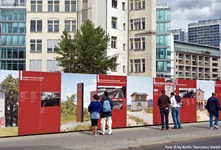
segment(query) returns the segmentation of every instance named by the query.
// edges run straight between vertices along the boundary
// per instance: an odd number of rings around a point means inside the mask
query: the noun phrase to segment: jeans
[[[168,121],[169,113],[169,109],[167,109],[163,108],[165,109],[160,109],[161,117],[161,121],[162,127],[160,128],[164,129],[164,116],[165,118],[166,129],[169,129],[169,124],[168,126],[169,119]]]
[[[182,128],[180,121],[180,108],[178,107],[172,107],[172,116],[174,124],[174,128]]]
[[[105,134],[106,120],[107,122],[108,130],[108,134],[112,134],[112,117],[110,116],[108,117],[101,118],[101,133],[104,134]]]
[[[214,125],[218,126],[219,114],[219,112],[209,112],[210,118],[210,127],[213,127],[213,119],[214,115],[216,118],[214,124]]]

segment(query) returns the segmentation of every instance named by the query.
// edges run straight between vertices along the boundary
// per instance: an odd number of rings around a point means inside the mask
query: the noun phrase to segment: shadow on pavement
[[[195,125],[191,127],[200,128],[209,129],[209,127],[203,126],[202,126]]]

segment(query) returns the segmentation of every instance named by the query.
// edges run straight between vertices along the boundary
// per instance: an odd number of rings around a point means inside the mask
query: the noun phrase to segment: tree
[[[18,122],[18,78],[14,78],[10,73],[8,76],[6,76],[5,80],[1,82],[0,86],[4,89],[5,89],[5,112],[6,126],[13,126],[14,122],[17,126]]]
[[[95,28],[94,24],[90,21],[89,20],[83,24],[73,37],[73,40],[70,35],[67,31],[63,31],[63,35],[62,35],[58,45],[55,49],[56,54],[57,53],[61,55],[55,59],[59,62],[59,66],[63,67],[64,72],[75,73],[101,74],[105,74],[108,69],[108,68],[113,69],[117,67],[117,60],[118,56],[117,54],[112,56],[107,56],[107,50],[108,44],[110,40],[109,36],[105,32],[100,26]]]

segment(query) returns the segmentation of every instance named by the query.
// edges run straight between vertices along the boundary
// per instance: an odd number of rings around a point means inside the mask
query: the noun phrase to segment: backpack
[[[181,103],[182,100],[180,96],[179,95],[175,95],[175,98],[177,103]]]
[[[111,107],[110,103],[108,99],[105,99],[103,103],[103,112],[111,112]]]

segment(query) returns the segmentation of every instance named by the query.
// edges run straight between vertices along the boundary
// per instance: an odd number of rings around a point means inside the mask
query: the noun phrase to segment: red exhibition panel
[[[20,71],[19,74],[19,112],[18,131],[18,135],[36,134],[47,133],[60,132],[60,109],[61,77],[61,73],[52,73],[34,72]]]
[[[127,111],[126,105],[127,107],[126,100],[126,93],[127,81],[127,77],[125,76],[121,76],[103,75],[97,75],[97,92],[101,94],[105,91],[105,90],[109,92],[109,97],[112,98],[113,102],[113,106],[114,106],[112,114],[113,125],[112,126],[113,128],[126,127],[126,109]],[[98,127],[100,128],[100,123],[98,123]]]
[[[161,124],[161,117],[159,108],[157,104],[157,103],[159,96],[161,96],[162,93],[160,92],[165,89],[165,79],[163,78],[153,78],[154,82],[153,83],[153,125]]]
[[[180,116],[181,122],[196,122],[196,88],[196,80],[176,79],[176,94],[179,94],[182,98],[183,102],[183,106],[180,110]]]
[[[30,76],[30,72],[20,71],[19,74],[19,98],[18,121],[18,135],[37,134],[41,133],[40,132],[39,121],[40,123],[40,107],[41,103],[40,98],[41,100],[40,94],[41,81],[35,81],[33,77],[38,77],[40,76],[40,72],[33,72],[31,73],[32,75]]]
[[[216,96],[219,100],[221,106],[221,81],[215,81],[215,90]],[[219,115],[220,117],[219,117],[221,121],[221,110],[220,112],[219,110],[220,114]]]

